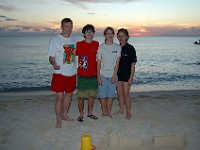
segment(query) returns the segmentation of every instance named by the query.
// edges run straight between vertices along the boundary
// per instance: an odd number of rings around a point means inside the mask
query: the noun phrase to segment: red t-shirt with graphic
[[[92,41],[91,43],[87,43],[84,39],[84,41],[77,42],[76,50],[76,54],[78,57],[78,75],[81,76],[89,77],[93,76],[97,76],[97,61],[96,57],[99,44],[97,41]]]

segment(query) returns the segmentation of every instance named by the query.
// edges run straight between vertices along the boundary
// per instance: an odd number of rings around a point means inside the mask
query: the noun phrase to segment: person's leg
[[[108,81],[107,85],[108,83],[108,87],[107,102],[107,115],[110,117],[112,117],[111,110],[112,112],[112,107],[113,99],[115,96],[116,88],[117,84],[115,83],[111,83],[111,77],[110,79],[109,77]]]
[[[72,94],[74,93],[66,93],[65,96],[63,103],[63,115],[62,119],[65,120],[69,121],[73,121],[74,120],[67,115],[71,104]]]
[[[68,77],[64,77],[65,79],[65,97],[63,103],[63,115],[62,119],[65,120],[69,121],[73,121],[73,119],[68,116],[68,113],[71,103],[73,92],[75,90],[76,82],[76,75]]]
[[[97,117],[94,115],[93,114],[93,109],[94,101],[94,97],[93,96],[89,96],[88,99],[88,116],[86,117],[90,117],[92,119],[96,120],[99,118]]]
[[[107,98],[107,104],[106,102],[107,108],[107,116],[111,117],[112,118],[111,112],[112,108],[113,98]]]
[[[60,74],[53,74],[52,79],[51,86],[51,90],[55,92],[56,92],[55,104],[55,108],[56,122],[56,126],[57,128],[61,128],[62,113],[63,109],[63,105],[64,91],[64,87],[63,76]]]
[[[84,93],[83,88],[85,85],[84,86],[85,83],[84,78],[83,78],[80,76],[78,76],[78,81],[77,90],[77,94],[76,92],[78,99],[78,103],[79,117],[78,116],[77,121],[82,122],[83,122],[84,110],[84,96],[86,96],[82,93]]]
[[[79,117],[83,117],[84,113],[84,98],[82,97],[78,97],[78,107],[80,115]]]
[[[89,96],[88,99],[88,115],[93,115],[93,109],[94,101],[94,97],[93,96]]]
[[[78,109],[80,114],[78,118],[77,117],[77,121],[82,122],[83,122],[84,110],[84,97],[78,97]]]
[[[124,94],[123,90],[124,92],[123,87],[123,81],[118,81],[117,84],[117,92],[119,101],[119,105],[120,109],[118,113],[117,111],[117,115],[119,113],[123,114],[124,112]]]
[[[56,126],[57,128],[61,128],[61,116],[62,112],[63,98],[63,93],[56,93],[56,98],[55,109],[56,119],[57,121]]]
[[[126,119],[129,120],[131,119],[131,99],[129,95],[130,90],[130,86],[128,82],[123,82],[123,85],[124,97],[126,109]]]
[[[102,117],[107,116],[107,104],[106,100],[107,102],[106,98],[100,98],[101,106],[102,112],[102,116],[104,116]]]
[[[97,77],[90,77],[89,79],[88,77],[87,84],[88,85],[87,88],[88,97],[87,95],[88,99],[88,116],[89,116],[93,119],[98,119],[95,115],[94,117],[93,110],[94,104],[94,100],[97,95],[98,86],[97,81]]]
[[[100,100],[102,112],[102,117],[107,116],[107,100],[106,99],[108,90],[107,92],[107,85],[106,76],[105,78],[102,74],[101,76],[102,80],[102,85],[98,85],[98,93]]]

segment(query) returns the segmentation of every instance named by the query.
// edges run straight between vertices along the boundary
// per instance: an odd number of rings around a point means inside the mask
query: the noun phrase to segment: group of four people
[[[69,18],[64,18],[61,22],[61,34],[56,35],[50,42],[48,54],[49,56],[49,61],[52,65],[54,69],[51,85],[51,90],[56,92],[56,97],[55,110],[57,123],[56,124],[56,128],[61,128],[61,120],[74,120],[67,115],[69,110],[73,93],[76,88],[76,82],[77,84],[78,107],[80,115],[77,119],[79,122],[83,122],[84,116],[84,98],[88,98],[88,116],[92,119],[99,119],[93,113],[94,98],[98,95],[100,99],[102,112],[102,117],[107,116],[112,117],[111,109],[116,89],[118,94],[120,111],[116,113],[124,114],[124,105],[126,108],[126,119],[131,120],[131,100],[129,94],[135,70],[135,65],[137,61],[136,52],[133,46],[128,43],[129,34],[127,29],[122,28],[118,30],[117,37],[120,43],[120,45],[113,41],[115,33],[113,27],[108,27],[104,30],[105,42],[99,45],[98,41],[93,40],[95,30],[93,25],[88,24],[83,27],[82,32],[84,40],[77,42],[71,35],[73,27],[73,21]]]

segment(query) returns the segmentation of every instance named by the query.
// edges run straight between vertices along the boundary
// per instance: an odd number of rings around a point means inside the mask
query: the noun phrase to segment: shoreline
[[[0,92],[0,102],[7,101],[18,100],[22,100],[38,99],[48,97],[55,96],[55,92],[53,92],[49,90],[44,90],[40,91],[27,91],[5,92]],[[183,93],[189,95],[192,91],[192,93],[197,93],[198,95],[198,91],[200,94],[200,89],[182,89],[180,90],[162,90],[140,91],[130,91],[130,96],[133,97],[137,97],[137,96],[142,94],[146,95],[150,94],[151,95],[157,95],[167,93],[165,94],[174,93],[180,93],[185,92]],[[72,100],[76,99],[76,90],[73,95]],[[115,99],[117,98],[117,94],[116,92],[114,100]]]
[[[76,119],[79,115],[76,97],[74,95],[69,112],[69,116],[75,119],[75,121],[66,121],[62,121],[62,128],[59,129],[55,128],[55,114],[54,110],[55,104],[55,94],[50,91],[28,92],[0,93],[0,149],[8,150],[13,149],[18,149],[25,150],[29,149],[34,150],[42,149],[57,150],[62,150],[67,148],[69,150],[80,150],[81,141],[81,137],[83,134],[87,134],[91,135],[92,143],[96,148],[98,150],[129,150],[127,149],[136,150],[186,150],[190,149],[195,150],[199,150],[200,144],[199,142],[200,138],[200,94],[199,90],[175,90],[171,91],[130,92],[132,99],[132,107],[131,111],[132,115],[132,120],[126,120],[124,115],[113,115],[113,118],[105,117],[101,117],[101,110],[99,100],[95,98],[93,113],[100,119],[96,120],[93,120],[87,117],[87,103],[85,103],[85,107],[84,123],[79,123]],[[116,112],[119,108],[116,98],[113,102],[112,113]]]

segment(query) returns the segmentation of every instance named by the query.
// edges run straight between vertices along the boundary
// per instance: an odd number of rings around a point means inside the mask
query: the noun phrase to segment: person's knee
[[[118,98],[120,99],[124,99],[124,98],[123,94],[119,95],[118,93]]]
[[[62,99],[57,98],[56,101],[56,105],[62,105],[63,102]]]
[[[56,97],[56,102],[62,102],[63,99],[63,95],[61,94],[57,94]]]
[[[83,101],[84,99],[84,97],[78,97],[78,100]]]
[[[129,95],[125,94],[124,97],[125,100],[129,100],[130,99]]]
[[[66,93],[65,96],[65,98],[72,98],[73,93]]]

